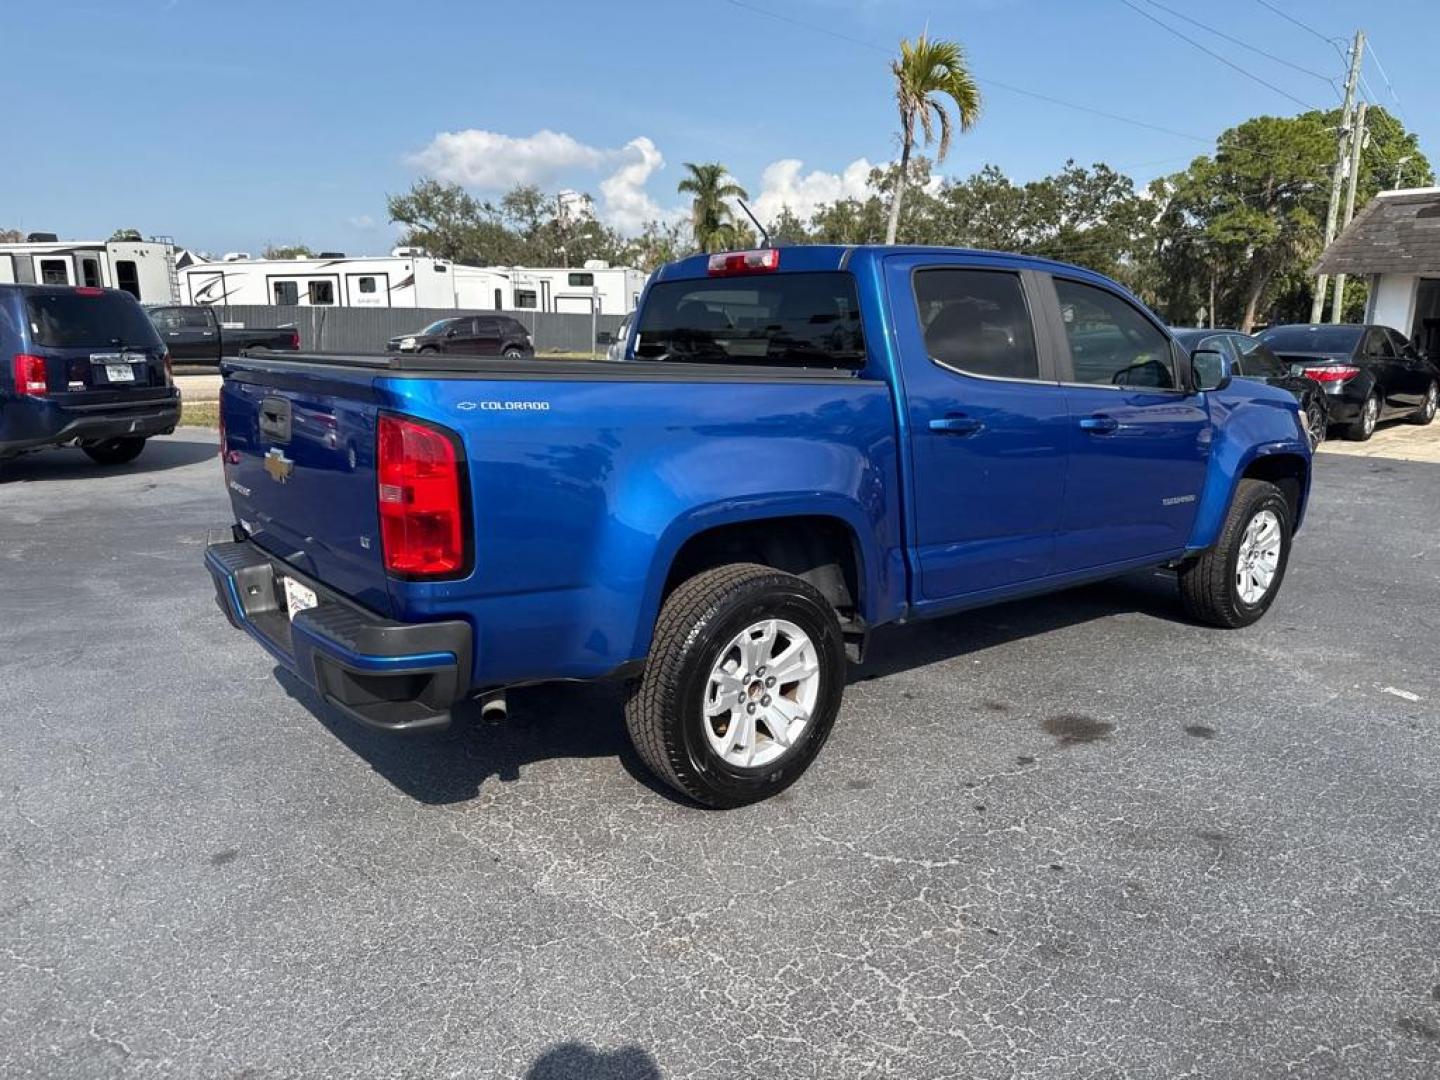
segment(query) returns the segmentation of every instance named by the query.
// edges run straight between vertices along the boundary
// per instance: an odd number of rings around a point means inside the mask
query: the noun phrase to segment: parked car
[[[1376,325],[1338,324],[1296,324],[1270,327],[1257,336],[1295,372],[1315,381],[1326,391],[1331,422],[1342,424],[1344,437],[1356,441],[1368,441],[1380,420],[1402,417],[1424,426],[1432,422],[1440,405],[1440,368],[1393,328]]]
[[[189,306],[155,306],[147,309],[151,321],[168,347],[174,362],[217,364],[223,357],[236,356],[253,349],[292,351],[300,348],[300,334],[296,328],[246,328],[226,325],[219,320],[213,307],[201,305]]]
[[[1185,351],[1142,304],[1110,280],[1078,268],[1027,257],[930,248],[813,246],[694,256],[660,269],[640,303],[629,363],[454,360],[446,357],[254,357],[225,363],[223,469],[236,520],[232,538],[205,553],[221,609],[344,715],[389,731],[444,727],[454,702],[473,695],[499,710],[505,687],[554,679],[629,679],[626,722],[641,758],[666,783],[709,806],[733,806],[775,794],[807,769],[829,734],[846,684],[846,658],[859,659],[874,628],[1058,589],[1144,567],[1174,566],[1185,611],[1206,624],[1240,628],[1261,618],[1277,595],[1310,486],[1311,453],[1295,398],[1280,387],[1231,377],[1227,355]]]
[[[0,286],[0,440],[0,461],[37,449],[74,444],[100,464],[125,464],[140,455],[149,436],[172,432],[180,417],[180,397],[171,377],[169,357],[154,328],[131,293],[114,289],[4,284]]]
[[[415,333],[392,337],[387,344],[388,351],[465,354],[485,356],[504,356],[512,359],[533,356],[534,351],[531,336],[523,324],[509,316],[496,315],[492,316],[463,316],[441,319]]]
[[[1229,359],[1235,377],[1254,379],[1284,388],[1296,398],[1306,423],[1307,432],[1312,450],[1325,440],[1329,423],[1328,397],[1317,381],[1295,373],[1258,338],[1232,330],[1172,327],[1172,333],[1181,344],[1191,351],[1200,350],[1219,352]]]
[[[633,319],[633,312],[625,316],[618,328],[614,332],[602,331],[597,334],[596,343],[606,347],[606,359],[613,361],[619,361],[624,359]]]

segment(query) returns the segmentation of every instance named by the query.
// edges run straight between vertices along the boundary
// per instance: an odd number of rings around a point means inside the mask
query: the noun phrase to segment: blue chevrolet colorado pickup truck
[[[817,755],[835,720],[851,661],[876,627],[1030,595],[1156,565],[1174,567],[1184,608],[1203,623],[1235,628],[1257,621],[1275,599],[1307,500],[1312,459],[1298,405],[1286,390],[1231,377],[1223,355],[1187,354],[1153,315],[1114,282],[1073,266],[1004,254],[929,248],[812,246],[693,256],[656,272],[632,321],[622,361],[577,362],[446,357],[250,358],[224,364],[222,458],[236,524],[206,555],[222,610],[333,706],[370,727],[407,731],[445,725],[456,701],[542,680],[626,678],[626,723],[640,755],[661,779],[705,805],[731,807],[771,795],[795,780]]]

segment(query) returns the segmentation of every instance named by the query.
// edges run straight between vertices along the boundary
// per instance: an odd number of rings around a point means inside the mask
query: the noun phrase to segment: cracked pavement
[[[852,682],[833,737],[809,774],[776,801],[722,815],[678,803],[651,783],[626,745],[614,686],[568,685],[513,692],[507,725],[466,721],[441,737],[382,738],[331,715],[218,614],[200,557],[209,530],[229,521],[210,434],[192,431],[154,442],[132,469],[102,470],[71,450],[11,462],[0,485],[0,665],[6,691],[0,751],[0,1073],[7,1077],[532,1077],[536,1078],[1013,1077],[1430,1077],[1440,1074],[1440,625],[1440,470],[1433,465],[1325,455],[1281,598],[1258,627],[1229,633],[1183,623],[1168,578],[1153,574],[885,632]]]

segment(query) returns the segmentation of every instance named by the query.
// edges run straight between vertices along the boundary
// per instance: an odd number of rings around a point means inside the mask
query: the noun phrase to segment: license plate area
[[[317,594],[311,589],[295,579],[281,575],[280,581],[285,599],[287,617],[291,620],[300,612],[316,607],[319,602]]]
[[[112,383],[131,383],[135,381],[134,369],[131,365],[122,363],[109,363],[104,366],[107,382]]]

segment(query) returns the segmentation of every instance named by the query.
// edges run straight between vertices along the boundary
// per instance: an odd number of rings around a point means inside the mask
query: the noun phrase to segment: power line
[[[1188,35],[1156,17],[1129,0],[1120,0],[1121,3],[1146,19],[1161,27],[1240,74],[1262,86],[1300,105],[1305,109],[1318,111],[1316,107],[1298,98],[1281,88],[1263,79],[1192,38]]]
[[[1387,73],[1376,52],[1372,41],[1369,45],[1369,54],[1383,80],[1401,118],[1408,129],[1409,125],[1403,105]]]
[[[1291,15],[1267,0],[1256,0],[1260,5],[1268,9],[1277,15],[1311,34],[1334,47],[1338,39],[1325,34]]]
[[[1235,37],[1154,0],[1146,0],[1150,5],[1223,39],[1260,55],[1272,61],[1309,75],[1329,84],[1335,89],[1333,78],[1259,48],[1241,38]]]
[[[1048,95],[991,78],[977,76],[977,81],[1005,91],[1029,97],[1062,107],[1142,128],[1201,143],[1211,143],[1210,139]],[[810,23],[739,0],[728,0],[733,5],[812,32],[819,33],[892,57],[893,50],[825,27]]]

